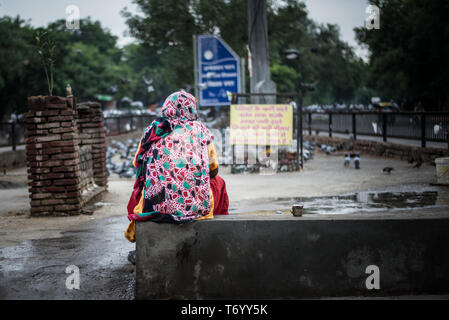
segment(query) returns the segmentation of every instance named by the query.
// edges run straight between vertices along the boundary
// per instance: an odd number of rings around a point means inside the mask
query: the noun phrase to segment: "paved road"
[[[18,246],[7,247],[0,250],[0,300],[10,299],[134,299],[134,266],[127,261],[128,250],[134,250],[134,245],[126,241],[122,236],[128,222],[125,216],[121,217],[114,217],[75,227],[63,233],[61,238],[29,240],[25,241]],[[80,290],[68,290],[65,284],[68,276],[65,272],[68,265],[76,265],[80,271]]]
[[[11,202],[11,189],[0,189],[0,299],[132,299],[134,290],[134,267],[127,262],[127,252],[135,247],[122,236],[128,222],[125,213],[125,208],[133,183],[132,179],[120,179],[116,177],[110,177],[109,192],[103,200],[103,206],[91,216],[82,216],[62,218],[30,218],[24,214],[16,216],[8,213],[10,209],[3,204]],[[405,161],[372,157],[362,157],[362,170],[355,170],[352,166],[343,170],[343,158],[335,156],[327,156],[317,151],[314,160],[308,161],[303,172],[286,173],[270,175],[226,174],[224,169],[220,173],[226,181],[231,204],[230,208],[232,213],[242,213],[269,209],[273,215],[280,204],[271,207],[267,205],[276,200],[300,196],[317,196],[334,195],[368,189],[411,184],[427,184],[435,180],[435,168],[429,165],[423,166],[419,170],[411,168]],[[68,265],[75,265],[80,268],[81,282],[79,291],[66,290],[65,283],[68,276],[64,271]],[[16,189],[23,192],[22,200],[17,199],[13,200],[23,206],[29,206],[26,187]],[[397,170],[390,175],[381,174],[381,169],[385,166],[392,166]],[[26,170],[23,170],[14,181],[26,181]]]

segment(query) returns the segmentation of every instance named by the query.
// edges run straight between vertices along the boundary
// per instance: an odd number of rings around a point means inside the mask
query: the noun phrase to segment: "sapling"
[[[38,52],[42,62],[44,69],[48,85],[49,95],[52,96],[53,94],[54,83],[53,72],[54,65],[56,61],[55,56],[55,46],[56,48],[55,42],[48,38],[48,32],[44,32],[40,33],[38,32],[36,36],[37,44],[39,49]]]

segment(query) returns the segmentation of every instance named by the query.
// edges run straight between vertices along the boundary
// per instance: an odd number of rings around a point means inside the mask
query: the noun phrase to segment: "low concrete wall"
[[[355,150],[351,152],[356,152],[380,156],[387,158],[397,158],[403,160],[408,160],[409,158],[420,159],[425,162],[432,162],[437,158],[447,156],[448,150],[440,148],[430,148],[432,147],[425,148],[394,143],[358,139],[354,141],[347,139],[326,136],[306,135],[305,134],[304,139],[318,143],[334,146],[342,145],[345,151],[351,143]]]
[[[407,216],[383,216],[377,217],[362,215],[319,216],[296,218],[289,216],[228,216],[181,226],[143,222],[137,224],[136,299],[284,299],[349,296],[383,296],[409,294],[436,294],[449,292],[449,217],[444,211],[441,217],[418,213]],[[370,275],[365,272],[368,265],[377,265],[380,271],[380,289],[367,290],[365,282]]]

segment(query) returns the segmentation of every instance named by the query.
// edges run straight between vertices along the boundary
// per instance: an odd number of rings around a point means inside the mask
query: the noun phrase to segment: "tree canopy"
[[[306,103],[320,103],[353,102],[357,100],[368,103],[368,97],[363,95],[364,86],[359,86],[364,79],[365,63],[353,53],[353,49],[341,40],[338,27],[334,25],[318,25],[309,18],[304,4],[296,0],[286,0],[280,7],[276,1],[268,1],[268,26],[271,73],[279,91],[287,92],[297,91],[303,83],[318,82],[315,92],[305,94]],[[248,42],[247,1],[243,0],[190,0],[186,1],[168,0],[133,0],[139,6],[139,15],[133,15],[125,10],[124,15],[130,28],[131,35],[140,40],[150,61],[148,67],[158,74],[164,74],[162,87],[169,89],[164,94],[182,87],[193,86],[193,47],[192,36],[196,34],[219,34],[242,58],[247,56],[246,46]],[[286,57],[285,50],[291,48],[301,50],[300,58],[290,62]],[[319,49],[311,53],[310,47],[315,47]]]
[[[445,0],[428,1],[424,0],[371,0],[371,4],[378,6],[380,10],[380,29],[369,30],[362,28],[356,28],[357,40],[368,48],[371,54],[369,65],[368,81],[370,86],[374,88],[382,97],[390,97],[398,101],[406,99],[413,104],[421,101],[426,110],[449,110],[449,72],[449,25],[447,21],[449,14],[449,2]]]
[[[129,27],[129,34],[138,41],[119,49],[116,38],[98,22],[88,18],[80,21],[80,30],[67,30],[64,20],[54,21],[44,28],[35,28],[19,17],[0,17],[0,118],[9,113],[26,111],[27,96],[48,94],[46,79],[39,55],[36,35],[43,32],[55,42],[54,95],[64,95],[66,85],[70,83],[78,100],[93,100],[98,93],[112,95],[119,103],[124,96],[147,104],[164,99],[172,90],[194,87],[193,62],[193,34],[218,34],[242,57],[247,58],[248,30],[247,0],[133,0],[139,10],[138,16],[122,10]],[[338,26],[331,24],[318,24],[310,18],[304,3],[298,0],[267,0],[267,11],[271,78],[276,82],[279,93],[295,91],[306,84],[315,83],[315,90],[305,94],[304,104],[369,103],[371,97],[379,95],[384,99],[422,101],[428,110],[449,110],[449,73],[443,71],[449,68],[449,25],[445,22],[449,12],[449,2],[442,0],[371,0],[381,11],[381,26],[379,30],[368,30],[363,27],[355,29],[358,42],[369,49],[370,57],[368,64],[359,58],[348,44],[341,40]],[[295,49],[300,53],[297,59],[288,59],[286,49]],[[249,88],[249,78],[247,73],[247,91]]]

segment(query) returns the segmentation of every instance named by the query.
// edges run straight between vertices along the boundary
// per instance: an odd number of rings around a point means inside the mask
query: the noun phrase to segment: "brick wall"
[[[85,150],[90,150],[91,156],[86,156],[82,157],[82,161],[88,161],[84,164],[88,169],[90,165],[89,160],[92,164],[92,168],[93,182],[99,186],[107,186],[106,151],[106,142],[104,124],[104,119],[100,104],[93,102],[86,102],[77,105],[77,127],[79,134],[79,146]]]
[[[103,117],[100,108],[96,106],[91,107],[96,111],[86,112],[89,116],[83,117],[85,113],[77,111],[72,98],[52,97],[38,97],[30,97],[28,101],[29,111],[25,116],[26,130],[26,149],[31,209],[31,216],[44,216],[48,215],[63,216],[80,214],[83,206],[87,200],[83,191],[91,185],[96,185],[106,187],[107,181],[105,162],[100,161],[105,157],[100,153],[105,149],[104,134],[101,138],[89,139],[81,135],[87,127],[102,126]],[[92,175],[89,177],[89,170],[82,174],[81,159],[83,157],[83,167],[86,161],[92,161]],[[104,128],[97,129],[97,134],[104,133]]]

